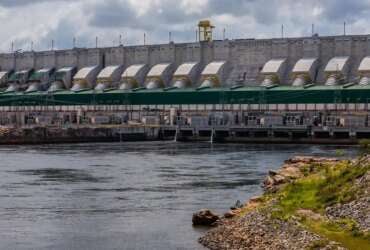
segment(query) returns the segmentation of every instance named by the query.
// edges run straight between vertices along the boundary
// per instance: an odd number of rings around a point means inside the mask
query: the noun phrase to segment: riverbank
[[[244,205],[228,212],[219,220],[215,223],[217,227],[211,230],[203,237],[198,240],[201,244],[210,249],[360,249],[370,249],[370,156],[366,156],[353,160],[340,160],[332,158],[297,157],[287,160],[279,171],[271,171],[263,183],[265,191],[262,196],[253,198]]]

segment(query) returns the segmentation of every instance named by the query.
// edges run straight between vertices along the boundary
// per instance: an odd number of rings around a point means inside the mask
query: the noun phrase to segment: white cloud
[[[49,48],[51,39],[55,40],[58,48],[70,48],[72,44],[72,37],[77,37],[79,46],[84,47],[94,46],[96,36],[99,36],[99,45],[104,46],[110,46],[118,43],[118,37],[122,33],[126,44],[141,44],[143,40],[143,32],[147,34],[148,41],[152,43],[168,42],[168,32],[172,31],[175,42],[194,41],[194,32],[199,19],[209,18],[217,25],[215,37],[221,38],[224,27],[228,38],[248,38],[252,37],[263,38],[280,36],[280,25],[285,24],[286,36],[295,36],[310,35],[311,24],[315,23],[317,31],[322,35],[342,34],[342,24],[346,20],[348,33],[370,33],[370,4],[369,0],[312,0],[308,1],[300,0],[158,0],[35,0],[0,0],[0,22],[7,25],[1,25],[0,36],[1,42],[0,50],[9,51],[11,41],[15,42],[17,48],[28,49],[32,40],[37,50],[44,50]]]
[[[161,0],[139,0],[141,1],[133,0],[128,0],[128,1],[136,11],[138,15],[138,16],[142,16],[146,14],[151,11],[157,11],[157,9],[155,7],[155,6],[160,5]],[[122,2],[124,2],[123,0]]]
[[[45,2],[16,8],[5,9],[5,12],[1,11],[0,18],[0,23],[7,23],[7,25],[2,26],[0,32],[0,38],[2,42],[0,46],[1,50],[9,50],[11,42],[14,42],[17,49],[29,50],[31,42],[33,42],[35,49],[45,49],[50,47],[52,38],[50,35],[55,30],[66,20],[65,17],[68,16],[71,21],[73,20],[80,25],[83,21],[81,14],[77,9],[79,3],[57,2]],[[57,32],[67,32],[64,30],[60,30]],[[78,30],[76,26],[76,31]]]
[[[208,6],[208,0],[196,0],[198,1],[190,0],[182,0],[180,6],[184,9],[184,13],[188,15],[191,14],[202,14],[203,10]]]

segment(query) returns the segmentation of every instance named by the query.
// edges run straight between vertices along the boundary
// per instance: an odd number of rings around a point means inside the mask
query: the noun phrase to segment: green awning
[[[48,93],[38,92],[31,95],[25,95],[20,93],[6,94],[0,95],[0,106],[57,105],[176,105],[199,104],[309,104],[370,103],[370,86],[362,86],[356,85],[346,88],[339,86],[315,86],[308,88],[284,86],[269,89],[258,87],[243,87],[235,89],[229,88],[205,89],[200,90],[192,89],[164,89],[148,90],[146,89],[134,91],[116,90],[105,92],[96,92],[92,90],[75,93],[70,91],[65,91],[57,92],[52,94]]]

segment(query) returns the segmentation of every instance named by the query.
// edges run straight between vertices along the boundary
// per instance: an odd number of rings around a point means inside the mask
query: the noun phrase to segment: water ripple
[[[238,200],[245,200],[261,191],[260,184],[268,171],[277,168],[288,158],[297,154],[335,156],[337,147],[324,146],[284,145],[252,145],[193,143],[151,142],[149,143],[129,143],[20,146],[0,146],[0,249],[160,249],[201,249],[196,240],[201,232],[191,226],[191,217],[193,212],[203,208],[209,208],[220,213],[228,209]],[[349,148],[343,148],[347,154],[353,154],[356,150]]]

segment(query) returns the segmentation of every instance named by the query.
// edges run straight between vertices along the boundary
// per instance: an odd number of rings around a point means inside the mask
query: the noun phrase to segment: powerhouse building
[[[200,22],[199,27],[199,41],[192,43],[174,43],[140,46],[122,46],[106,48],[76,48],[65,50],[0,54],[0,121],[1,125],[37,123],[38,117],[49,117],[40,120],[55,124],[90,122],[95,123],[125,123],[132,122],[157,124],[161,126],[204,127],[285,127],[306,129],[331,132],[331,128],[345,129],[346,136],[360,134],[364,137],[370,137],[369,111],[370,91],[370,35],[336,36],[317,36],[297,38],[212,40],[212,25],[208,22]]]

